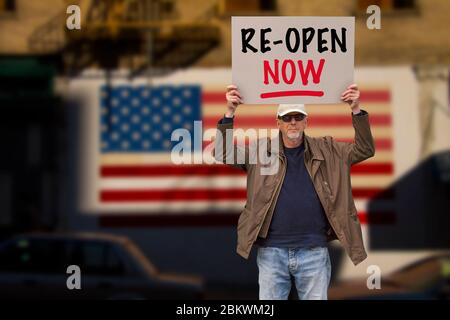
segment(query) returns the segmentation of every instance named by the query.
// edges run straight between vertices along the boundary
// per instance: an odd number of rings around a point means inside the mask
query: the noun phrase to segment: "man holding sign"
[[[258,246],[257,261],[259,272],[260,299],[288,299],[291,287],[291,277],[295,278],[295,285],[300,299],[326,299],[331,271],[327,242],[338,238],[355,266],[366,258],[361,229],[351,190],[350,170],[351,166],[373,156],[375,151],[367,113],[359,107],[359,88],[353,83],[353,42],[354,18],[336,17],[326,18],[318,17],[233,17],[233,85],[226,87],[227,110],[223,119],[219,121],[215,147],[216,160],[247,171],[247,203],[239,218],[237,229],[238,239],[237,252],[247,259],[254,244]],[[270,155],[277,165],[270,173],[266,175],[267,163],[259,159],[254,161],[254,143],[244,147],[233,145],[232,140],[233,121],[237,107],[244,102],[250,104],[279,103],[277,114],[278,137],[268,139],[267,145],[278,145],[277,149],[264,150],[257,155]],[[349,103],[355,135],[354,143],[337,142],[331,136],[311,137],[305,134],[309,116],[303,103],[334,103],[342,101]]]
[[[247,203],[238,220],[238,241],[237,252],[247,259],[254,243],[258,246],[257,260],[259,271],[260,299],[287,299],[291,288],[291,275],[295,280],[299,299],[327,299],[327,291],[330,279],[331,269],[327,245],[328,241],[339,239],[355,265],[364,260],[367,255],[364,248],[360,226],[352,195],[350,180],[350,167],[374,155],[374,144],[369,124],[368,113],[360,109],[359,100],[360,92],[354,83],[342,93],[341,99],[350,105],[355,135],[355,143],[336,142],[332,137],[313,138],[305,134],[308,118],[304,104],[280,104],[277,113],[277,123],[280,133],[275,139],[280,139],[278,154],[280,161],[277,172],[272,175],[261,175],[261,163],[249,163],[248,148],[243,149],[245,163],[230,163],[227,158],[230,152],[230,143],[227,139],[226,131],[233,129],[233,121],[236,109],[245,100],[234,84],[227,87],[227,110],[224,117],[217,126],[222,138],[216,140],[216,150],[226,150],[216,154],[216,159],[247,171]],[[232,152],[237,160],[240,150],[234,145]]]

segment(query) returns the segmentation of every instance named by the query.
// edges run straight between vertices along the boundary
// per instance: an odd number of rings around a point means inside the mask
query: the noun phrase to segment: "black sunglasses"
[[[288,123],[292,121],[292,119],[295,119],[297,121],[302,121],[306,116],[304,114],[300,113],[299,114],[291,115],[285,115],[277,118],[280,119],[284,122]]]

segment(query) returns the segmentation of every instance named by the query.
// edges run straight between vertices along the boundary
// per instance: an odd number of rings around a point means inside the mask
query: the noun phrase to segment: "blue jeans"
[[[289,248],[259,247],[257,254],[257,263],[259,271],[259,300],[287,300],[291,289],[291,275],[295,280],[295,284],[298,294],[299,300],[326,300],[331,273],[331,268],[330,259],[327,247],[303,248]]]

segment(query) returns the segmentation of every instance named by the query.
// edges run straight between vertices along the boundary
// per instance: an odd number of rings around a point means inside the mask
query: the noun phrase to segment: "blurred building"
[[[152,82],[154,78],[167,76],[170,83],[172,75],[181,70],[187,75],[200,74],[197,78],[216,75],[221,80],[207,79],[201,81],[225,84],[231,65],[231,16],[355,16],[355,80],[390,87],[393,146],[390,155],[394,164],[391,187],[397,182],[405,186],[403,177],[416,181],[410,176],[423,160],[428,164],[429,157],[450,150],[449,87],[450,39],[447,30],[450,2],[445,0],[336,0],[304,1],[278,0],[182,0],[85,0],[75,1],[53,0],[0,0],[0,104],[4,112],[0,125],[1,145],[5,154],[0,160],[0,236],[5,237],[13,233],[34,230],[99,230],[128,235],[138,243],[156,264],[165,268],[202,274],[211,282],[222,286],[238,284],[255,288],[257,271],[254,262],[245,262],[235,254],[235,225],[238,215],[223,216],[205,223],[201,217],[186,217],[178,221],[164,219],[148,220],[147,225],[140,227],[138,222],[112,227],[97,215],[82,211],[77,196],[82,158],[89,157],[83,153],[83,124],[79,121],[79,109],[67,103],[70,84],[90,73],[108,83],[114,80],[113,71],[126,70],[126,79],[139,78]],[[436,250],[449,249],[448,237],[440,237],[440,245],[415,245],[408,248],[394,237],[398,230],[395,226],[384,228],[375,226],[366,236],[375,235],[379,246],[365,263],[356,269],[347,261],[336,260],[336,269],[343,277],[364,276],[367,265],[377,263],[387,272]],[[381,30],[371,30],[366,27],[366,7],[375,3],[381,7]],[[81,30],[66,30],[67,6],[76,3],[81,7]],[[448,195],[448,180],[443,179],[438,187],[440,199]],[[431,171],[438,170],[444,177],[449,167],[436,164]],[[443,201],[435,210],[445,209],[448,202]],[[401,235],[408,236],[408,227],[403,227]],[[427,224],[435,231],[440,223]],[[382,234],[389,234],[389,241],[382,241]],[[407,218],[398,213],[397,221]],[[448,161],[441,157],[436,163]],[[417,215],[426,214],[422,209]]]
[[[449,63],[450,41],[446,33],[446,20],[450,7],[448,1],[434,0],[427,1],[411,0],[339,0],[326,1],[252,0],[243,2],[236,0],[187,0],[183,1],[165,0],[131,1],[80,1],[46,0],[35,2],[23,0],[2,0],[0,7],[1,26],[0,37],[1,43],[0,54],[33,54],[60,49],[68,42],[61,38],[58,46],[45,46],[45,39],[52,33],[64,33],[60,22],[65,22],[67,5],[77,3],[81,6],[82,20],[88,19],[83,14],[89,12],[94,5],[99,9],[109,3],[108,8],[129,9],[128,21],[133,21],[135,12],[148,13],[148,17],[135,17],[142,21],[147,21],[147,27],[150,25],[149,21],[173,22],[215,26],[219,27],[221,40],[217,47],[210,51],[195,65],[213,67],[231,65],[231,40],[230,17],[234,15],[315,16],[356,16],[356,35],[355,61],[357,65],[375,65],[432,64],[445,65]],[[379,5],[382,11],[382,19],[381,30],[369,30],[366,26],[366,8],[371,4]],[[153,24],[161,33],[170,29],[166,23],[161,25]],[[142,23],[137,29],[143,29],[146,25]],[[114,26],[120,29],[120,25]]]

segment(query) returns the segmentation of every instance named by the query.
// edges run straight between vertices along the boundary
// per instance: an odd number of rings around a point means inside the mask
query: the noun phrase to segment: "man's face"
[[[307,117],[302,114],[298,112],[291,112],[284,116],[283,115],[284,120],[279,118],[277,119],[277,123],[278,127],[281,132],[283,137],[291,140],[295,140],[301,137],[307,125]],[[303,120],[295,119],[295,117],[303,117]],[[283,121],[285,120],[290,120],[287,122]]]

